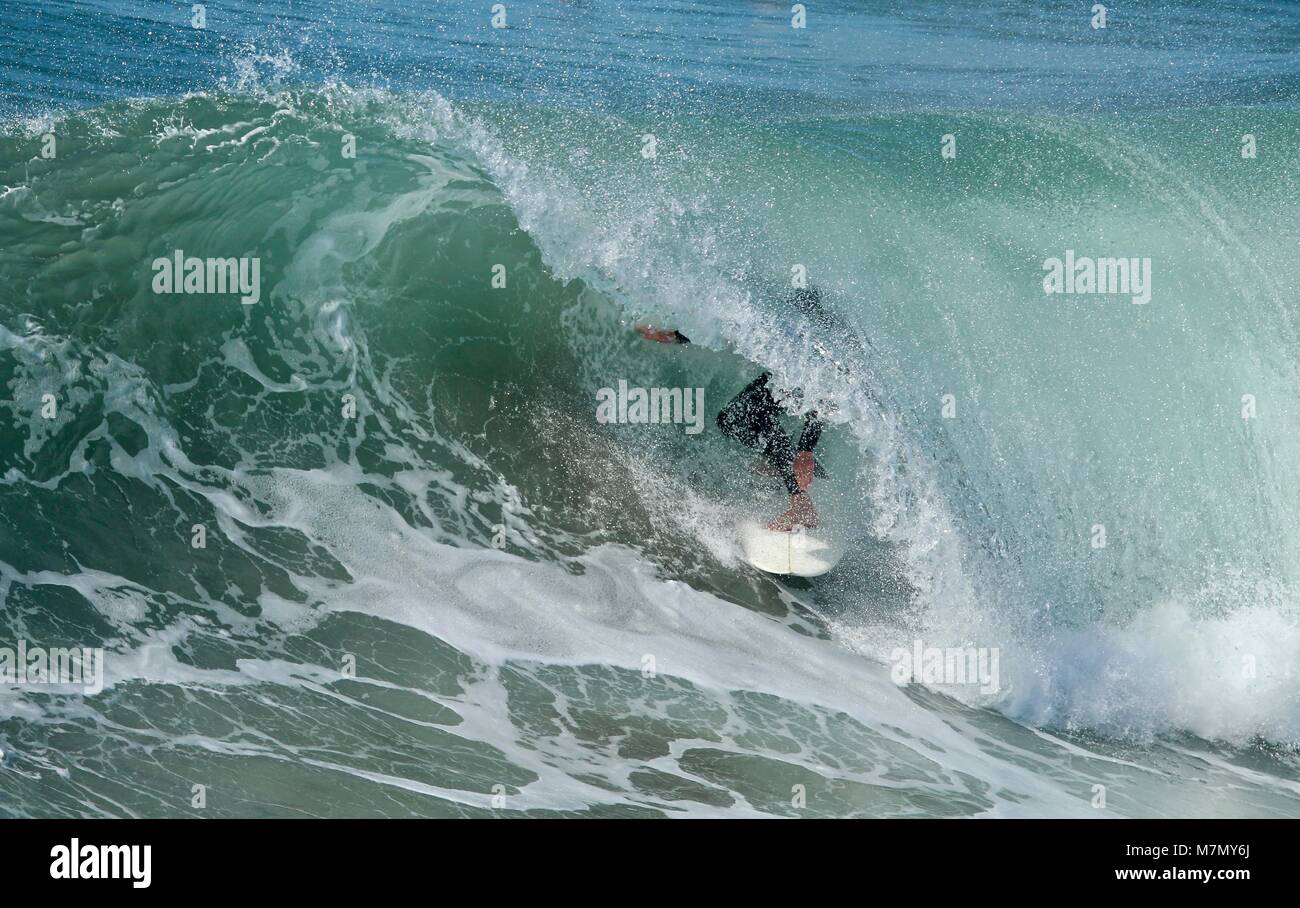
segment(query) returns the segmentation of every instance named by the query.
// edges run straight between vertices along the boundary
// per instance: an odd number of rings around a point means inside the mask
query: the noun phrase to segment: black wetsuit
[[[774,398],[768,386],[770,373],[764,372],[731,400],[717,416],[717,424],[724,434],[759,452],[777,471],[791,496],[800,491],[792,466],[799,451],[813,451],[824,427],[815,411],[807,414],[798,443],[793,443],[779,421],[783,411]],[[673,331],[673,343],[690,344],[689,339],[679,331]],[[819,464],[815,468],[817,475],[822,475]]]
[[[791,496],[800,491],[793,469],[796,454],[801,451],[812,451],[818,442],[823,425],[815,412],[807,413],[798,443],[794,445],[780,423],[782,409],[773,397],[768,386],[770,374],[764,372],[731,400],[717,416],[717,424],[724,434],[759,452],[778,472]]]

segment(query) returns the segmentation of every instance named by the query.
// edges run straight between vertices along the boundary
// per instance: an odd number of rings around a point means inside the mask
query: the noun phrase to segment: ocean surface
[[[510,0],[498,29],[490,2],[209,2],[201,13],[185,2],[6,0],[0,17],[0,646],[102,648],[103,689],[0,681],[0,816],[1300,817],[1300,4],[1116,3],[1097,29],[1087,3],[812,2],[799,29],[788,3]],[[780,512],[782,495],[711,417],[763,369],[828,413],[813,497],[848,554],[834,572],[807,581],[760,574],[740,558],[735,521]],[[705,429],[597,421],[596,393],[620,385],[704,389]],[[1045,294],[1045,261],[1067,255],[1150,259],[1149,302],[1121,294]],[[260,295],[155,293],[154,261],[185,255],[259,260]],[[938,675],[899,684],[899,656],[929,647],[997,656],[995,685]],[[801,273],[834,318],[806,325],[787,303]],[[631,329],[640,321],[680,328],[691,346],[646,344]]]

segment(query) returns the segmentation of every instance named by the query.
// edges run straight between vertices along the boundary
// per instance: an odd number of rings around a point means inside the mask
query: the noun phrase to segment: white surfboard
[[[825,574],[837,564],[843,553],[822,531],[799,528],[790,532],[773,531],[754,521],[742,521],[738,526],[738,532],[745,558],[751,565],[769,573],[810,577]]]

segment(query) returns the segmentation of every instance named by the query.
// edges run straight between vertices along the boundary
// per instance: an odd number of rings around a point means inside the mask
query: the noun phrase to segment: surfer
[[[717,423],[723,434],[761,453],[764,460],[782,479],[790,496],[790,502],[787,511],[769,523],[768,528],[775,531],[789,532],[797,526],[816,528],[818,520],[809,492],[814,477],[815,463],[812,452],[820,437],[823,425],[814,410],[804,417],[804,425],[797,443],[793,442],[780,423],[782,409],[774,397],[769,386],[770,373],[764,372],[748,385],[726,405],[717,417]]]
[[[770,373],[763,372],[730,401],[717,415],[717,423],[723,434],[760,453],[768,470],[781,477],[790,496],[789,508],[766,526],[773,531],[788,532],[797,527],[816,528],[818,520],[809,492],[817,467],[812,453],[821,435],[823,424],[814,410],[804,417],[804,426],[797,442],[793,442],[780,423],[783,409],[774,396],[769,385]],[[664,344],[690,344],[689,338],[675,329],[659,329],[646,325],[638,325],[637,330],[644,339]],[[798,393],[781,394],[784,400],[797,399]]]

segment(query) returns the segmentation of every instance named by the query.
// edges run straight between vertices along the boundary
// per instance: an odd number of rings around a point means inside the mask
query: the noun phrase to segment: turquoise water
[[[1076,4],[816,4],[798,30],[784,4],[509,3],[505,30],[465,4],[210,4],[200,31],[186,3],[8,3],[0,13],[0,645],[104,647],[104,690],[0,685],[0,814],[11,816],[699,815],[774,816],[1294,816],[1300,814],[1297,431],[1296,310],[1300,10],[1289,4],[1146,4],[1094,30]],[[598,424],[595,392],[619,384],[701,388],[710,415],[761,368],[833,407],[813,496],[849,552],[837,571],[812,581],[775,581],[740,560],[734,521],[780,510],[780,496],[714,428]],[[261,299],[154,293],[151,263],[176,252],[260,259]],[[1151,298],[1043,294],[1043,260],[1066,253],[1151,259]],[[997,650],[999,685],[894,683],[893,654],[916,643]],[[838,326],[808,334],[784,305],[796,264],[823,293]],[[681,327],[691,347],[650,346],[630,330],[639,319]]]

